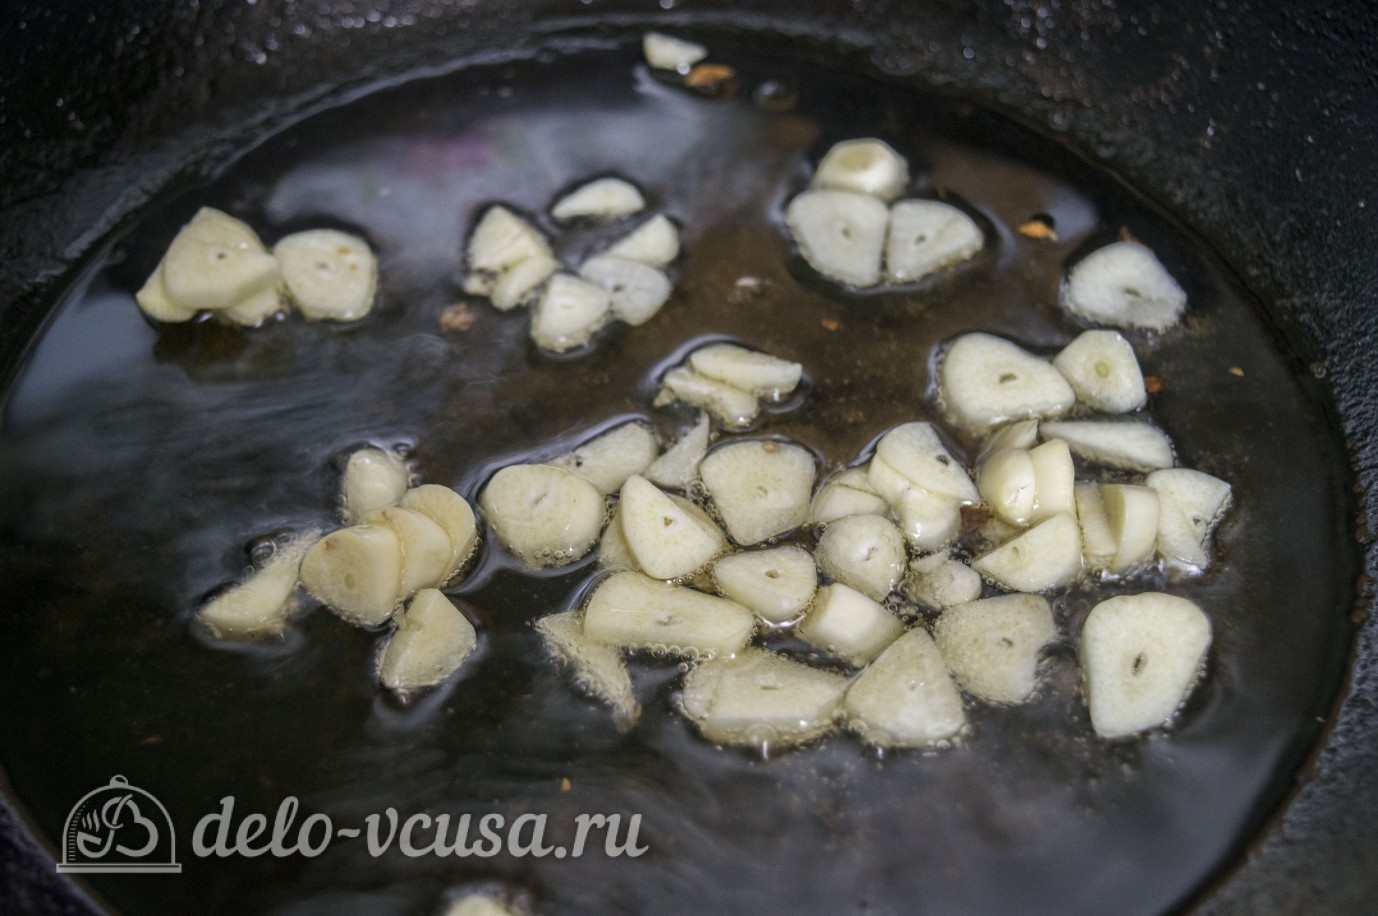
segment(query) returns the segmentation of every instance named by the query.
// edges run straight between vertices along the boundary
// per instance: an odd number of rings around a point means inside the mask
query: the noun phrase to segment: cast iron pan
[[[751,42],[780,43],[932,87],[1049,132],[1111,168],[1201,234],[1250,286],[1303,368],[1325,381],[1353,461],[1356,500],[1366,507],[1378,459],[1371,402],[1375,370],[1367,354],[1378,333],[1371,266],[1378,184],[1371,171],[1374,24],[1362,5],[1298,14],[1231,6],[1151,5],[1131,13],[1090,4],[1020,4],[974,9],[961,4],[689,4],[667,12],[639,3],[476,4],[457,9],[421,4],[205,5],[189,8],[74,3],[60,10],[18,6],[0,36],[0,223],[5,259],[0,271],[0,379],[9,379],[56,292],[78,274],[95,243],[162,189],[196,179],[185,164],[216,161],[237,151],[237,140],[346,87],[499,49],[535,48],[554,34],[599,36],[601,23],[624,27],[648,22]],[[1376,761],[1372,628],[1363,625],[1373,596],[1366,577],[1355,586],[1355,658],[1349,682],[1311,760],[1250,847],[1193,903],[1203,912],[1362,912],[1378,884],[1378,806],[1364,784]],[[3,807],[0,899],[14,912],[91,912],[77,888],[57,878],[11,806]],[[1373,564],[1365,510],[1356,520],[1355,535]]]

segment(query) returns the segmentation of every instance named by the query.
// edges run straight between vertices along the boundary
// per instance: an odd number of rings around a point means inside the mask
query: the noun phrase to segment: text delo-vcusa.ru
[[[197,857],[321,856],[334,841],[363,839],[371,856],[382,856],[395,846],[403,855],[415,858],[427,856],[491,858],[503,853],[516,858],[580,858],[591,842],[610,858],[642,856],[649,848],[638,843],[642,815],[633,813],[627,820],[624,836],[622,814],[577,814],[572,845],[547,845],[545,836],[548,814],[528,812],[511,819],[494,812],[480,815],[415,813],[404,817],[393,807],[365,817],[363,827],[337,826],[327,814],[315,813],[297,821],[300,806],[296,796],[283,799],[271,821],[264,813],[248,813],[236,822],[233,796],[222,797],[220,810],[200,818],[192,834],[192,851]]]

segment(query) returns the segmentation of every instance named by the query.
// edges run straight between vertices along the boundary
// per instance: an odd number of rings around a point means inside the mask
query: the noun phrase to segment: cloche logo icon
[[[183,867],[176,860],[175,833],[170,817],[162,804],[148,792],[131,784],[122,775],[115,775],[108,784],[89,793],[78,801],[67,817],[62,834],[62,858],[56,869],[63,873],[180,873]]]

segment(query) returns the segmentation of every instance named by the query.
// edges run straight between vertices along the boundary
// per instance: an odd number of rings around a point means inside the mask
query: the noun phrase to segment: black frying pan
[[[598,19],[657,18],[708,36],[746,33],[756,41],[789,40],[803,50],[928,84],[1066,137],[1067,144],[1101,160],[1201,233],[1255,291],[1301,364],[1324,376],[1353,458],[1357,495],[1366,497],[1374,466],[1371,345],[1376,336],[1371,259],[1378,185],[1371,172],[1373,16],[1361,4],[1307,14],[1175,3],[1131,11],[1033,4],[970,9],[961,4],[886,5],[706,4],[662,14],[649,4],[497,4],[448,9],[406,4],[384,8],[210,4],[173,10],[76,3],[57,9],[14,9],[0,34],[0,163],[5,263],[0,268],[0,365],[8,378],[58,290],[72,278],[97,239],[166,186],[196,178],[194,165],[233,153],[238,138],[344,86],[490,49],[535,46],[550,32],[598,34]],[[1366,580],[1357,587],[1355,669],[1317,754],[1246,855],[1196,902],[1207,912],[1362,912],[1375,888],[1378,834],[1367,778],[1375,763],[1371,628],[1362,627],[1372,597]],[[0,900],[18,912],[88,912],[91,906],[59,878],[8,805],[4,812]],[[1355,534],[1372,557],[1366,523]]]

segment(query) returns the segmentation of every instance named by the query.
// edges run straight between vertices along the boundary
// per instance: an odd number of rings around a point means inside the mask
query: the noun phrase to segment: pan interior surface
[[[1355,560],[1343,510],[1349,471],[1316,390],[1231,273],[1195,238],[1111,176],[1050,141],[989,113],[891,82],[723,45],[713,54],[738,69],[739,94],[705,99],[649,77],[628,44],[457,72],[378,90],[264,139],[205,184],[168,193],[116,238],[63,298],[5,398],[0,437],[0,579],[12,611],[0,681],[0,764],[40,832],[54,839],[75,800],[118,773],[162,799],[180,832],[182,876],[93,876],[94,890],[125,913],[427,913],[451,888],[490,881],[528,895],[538,913],[1161,912],[1183,903],[1229,860],[1282,798],[1329,707],[1344,666]],[[484,654],[451,688],[407,708],[381,696],[371,673],[377,637],[313,609],[283,644],[237,651],[203,645],[187,624],[202,596],[242,575],[253,544],[284,531],[334,523],[339,454],[363,442],[408,445],[423,480],[456,486],[471,501],[498,465],[548,457],[616,419],[644,415],[668,438],[689,416],[650,408],[654,376],[694,342],[722,335],[803,363],[812,387],[800,410],[769,417],[762,431],[802,441],[838,468],[894,423],[933,418],[929,356],[938,343],[970,330],[1000,333],[1051,354],[1079,332],[1055,297],[1066,264],[1125,230],[1151,246],[1189,294],[1186,324],[1157,338],[1134,338],[1145,372],[1163,380],[1152,413],[1178,446],[1180,463],[1230,480],[1237,505],[1218,534],[1219,564],[1205,577],[1167,586],[1207,609],[1216,631],[1206,679],[1169,733],[1113,744],[1093,736],[1080,695],[1074,636],[1103,589],[1076,588],[1054,602],[1060,632],[1040,695],[1025,707],[968,706],[973,732],[940,753],[876,753],[843,736],[769,759],[706,745],[673,709],[680,668],[647,657],[633,666],[645,716],[627,735],[546,660],[531,621],[576,602],[592,562],[539,578],[522,573],[491,543],[456,597],[481,624]],[[632,179],[685,228],[676,297],[650,325],[608,332],[580,359],[548,359],[530,347],[525,313],[499,314],[476,302],[468,331],[442,331],[439,314],[458,298],[458,254],[475,212],[499,199],[536,214],[580,178],[612,172]],[[204,323],[154,329],[131,299],[180,224],[202,205],[221,206],[273,238],[323,224],[365,233],[380,254],[381,307],[359,325],[330,326],[293,319],[250,332]],[[777,214],[832,142],[881,135],[907,155],[923,187],[951,195],[979,214],[991,234],[988,254],[965,270],[914,290],[850,295],[817,284],[791,253]],[[361,839],[336,841],[319,857],[201,859],[187,854],[192,826],[231,795],[238,813],[272,813],[286,796],[348,828],[375,814],[549,814],[548,839],[569,844],[577,813],[641,814],[643,857],[537,858],[370,855]],[[606,240],[593,231],[565,233],[558,252],[575,262]],[[1057,241],[1029,239],[1013,230],[1036,214],[1051,216]],[[798,102],[762,105],[753,89],[773,80]]]

